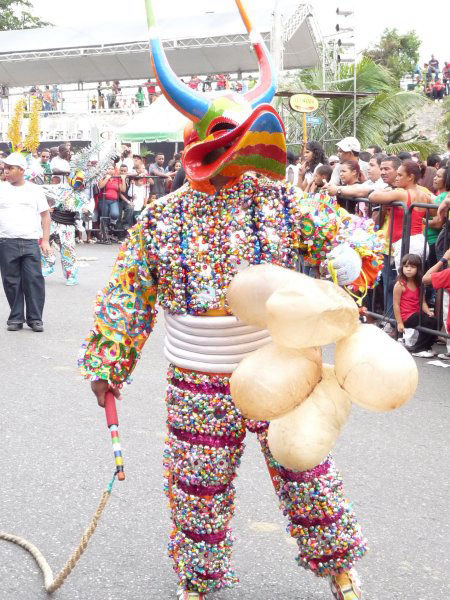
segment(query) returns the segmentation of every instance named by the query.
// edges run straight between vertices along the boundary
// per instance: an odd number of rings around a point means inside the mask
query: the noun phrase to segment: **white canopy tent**
[[[187,120],[185,116],[180,113],[167,101],[165,97],[160,96],[148,107],[138,113],[136,113],[130,121],[116,132],[117,137],[120,141],[129,143],[133,142],[146,143],[159,142],[173,142],[177,143],[183,141],[183,133]]]
[[[142,22],[138,24],[127,24],[115,25],[98,23],[94,26],[78,29],[67,27],[58,27],[0,32],[0,82],[11,87],[18,87],[36,84],[61,84],[118,80],[138,80],[153,75],[150,63],[146,24]],[[180,18],[175,15],[170,19],[160,21],[159,26],[168,59],[175,72],[180,76],[249,72],[257,70],[257,62],[242,21],[237,11],[231,14],[206,14]],[[285,0],[286,9],[276,39],[278,48],[281,36],[285,69],[304,68],[320,63],[319,52],[320,35],[313,16],[313,9],[308,3],[297,0]],[[252,16],[258,29],[269,46],[273,37],[274,25],[273,16],[266,12],[252,11]]]

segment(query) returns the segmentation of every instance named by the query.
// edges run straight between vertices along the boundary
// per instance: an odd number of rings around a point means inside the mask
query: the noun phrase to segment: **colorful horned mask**
[[[286,144],[284,126],[277,112],[270,104],[275,92],[275,77],[269,54],[260,34],[254,31],[243,6],[241,0],[235,0],[258,58],[260,67],[260,82],[244,95],[229,90],[210,94],[203,94],[191,89],[178,78],[169,65],[155,27],[155,21],[150,0],[146,0],[152,64],[159,86],[170,103],[190,120],[185,129],[183,161],[186,174],[194,189],[211,193],[215,191],[214,180],[219,176],[227,178],[229,186],[247,171],[262,173],[272,179],[284,179],[286,166]]]

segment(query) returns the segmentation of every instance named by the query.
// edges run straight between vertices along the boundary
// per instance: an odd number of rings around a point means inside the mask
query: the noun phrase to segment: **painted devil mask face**
[[[215,189],[212,182],[219,175],[228,178],[230,185],[247,171],[259,172],[273,179],[285,178],[286,154],[286,143],[283,123],[275,109],[269,104],[275,93],[275,79],[268,51],[260,35],[253,30],[240,0],[236,1],[258,58],[260,67],[260,82],[246,94],[240,94],[230,91],[207,95],[199,93],[185,85],[174,73],[168,63],[156,32],[150,0],[146,0],[150,31],[150,45],[153,68],[162,91],[171,104],[191,120],[186,127],[184,137],[185,146],[183,161],[186,174],[194,189],[211,192]]]

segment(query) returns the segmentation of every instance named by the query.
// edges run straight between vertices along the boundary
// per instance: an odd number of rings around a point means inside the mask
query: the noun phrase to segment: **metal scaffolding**
[[[12,87],[40,84],[69,84],[77,81],[92,82],[104,80],[132,80],[153,75],[149,65],[147,32],[145,28],[135,27],[129,30],[111,28],[107,33],[100,27],[92,26],[84,29],[50,28],[0,32],[0,73],[0,81]],[[237,11],[231,14],[207,14],[183,18],[175,16],[163,23],[164,38],[162,42],[171,66],[179,76],[248,72],[257,71],[257,64],[249,40]],[[320,62],[320,51],[317,38],[308,22],[312,9],[308,3],[292,0],[290,11],[283,15],[278,0],[273,14],[256,13],[255,25],[271,50],[280,69],[296,69],[316,65]]]
[[[300,89],[296,91],[281,91],[277,93],[280,103],[278,107],[279,112],[285,124],[287,141],[289,146],[303,146],[303,116],[291,108],[289,101],[292,96],[298,93],[309,94],[318,99],[319,103],[318,109],[314,113],[314,123],[309,124],[308,128],[310,132],[309,138],[319,142],[330,152],[334,152],[335,143],[350,134],[344,123],[349,112],[355,111],[354,104],[356,100],[376,95],[376,92],[365,92],[318,90],[308,90]],[[329,115],[329,102],[336,98],[350,100],[336,119],[332,119]]]
[[[336,32],[323,37],[312,12],[304,13],[309,5],[305,4],[299,12],[299,18],[305,19],[314,35],[321,52],[322,90],[310,90],[300,89],[293,91],[280,91],[277,95],[280,99],[279,110],[285,124],[288,144],[292,146],[303,146],[303,114],[293,111],[289,103],[290,97],[297,93],[309,94],[319,99],[319,106],[313,115],[307,117],[309,137],[321,143],[329,150],[334,151],[335,143],[344,137],[351,135],[356,136],[357,100],[374,94],[362,92],[357,92],[356,80],[357,70],[357,56],[352,23],[353,15],[353,10],[336,9]],[[337,98],[348,100],[344,104],[342,111],[337,117],[330,117],[330,102]],[[354,65],[352,77],[342,78],[342,64]],[[338,90],[339,85],[347,82],[352,82],[352,89],[347,91]],[[351,115],[352,128],[349,127],[349,114]]]

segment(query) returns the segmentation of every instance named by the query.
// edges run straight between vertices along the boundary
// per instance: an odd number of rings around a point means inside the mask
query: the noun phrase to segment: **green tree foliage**
[[[405,125],[413,114],[428,101],[424,95],[400,89],[395,78],[387,68],[374,62],[365,56],[356,66],[356,91],[371,93],[366,97],[357,99],[356,108],[356,136],[361,143],[362,149],[375,144],[392,153],[403,151],[419,151],[424,157],[435,148],[432,143],[417,136],[409,125]],[[323,143],[329,154],[336,151],[336,140],[353,134],[353,98],[333,98],[322,102],[318,115],[326,113],[326,120],[310,132],[310,137]],[[283,88],[297,92],[303,91],[308,92],[325,89],[322,68],[299,71],[294,78],[284,83]],[[335,82],[330,88],[334,91],[353,91],[353,80],[354,66],[345,64],[340,66],[340,78],[347,81]],[[286,123],[288,132],[290,123]],[[287,115],[283,112],[285,120]]]
[[[0,30],[12,30],[36,28],[50,25],[50,23],[43,21],[37,17],[33,16],[27,9],[32,9],[33,6],[30,0],[0,0]]]
[[[372,60],[376,63],[386,67],[398,81],[406,75],[413,73],[419,60],[419,50],[421,45],[421,41],[414,30],[401,34],[395,29],[385,29],[379,42],[375,46],[364,51],[364,55]]]

